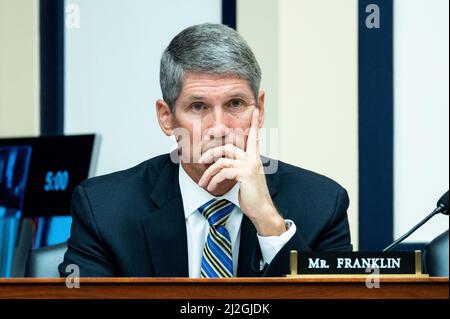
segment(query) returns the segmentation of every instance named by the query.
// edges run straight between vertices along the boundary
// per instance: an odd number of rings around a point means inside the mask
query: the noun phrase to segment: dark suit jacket
[[[73,219],[68,248],[63,261],[59,266],[61,276],[68,275],[65,271],[67,264],[77,264],[80,268],[80,276],[119,276],[142,277],[150,276],[165,277],[189,277],[186,226],[178,179],[178,164],[173,164],[168,153],[149,160],[131,169],[87,180],[75,189],[72,199],[72,213]],[[242,221],[238,268],[238,277],[271,276],[281,276],[289,273],[289,254],[292,249],[300,251],[351,250],[347,213],[349,203],[347,192],[334,181],[312,172],[279,161],[277,173],[266,176],[268,187],[274,203],[284,218],[293,220],[297,227],[296,233],[274,258],[272,262],[261,271],[259,265],[261,255],[255,227],[245,215]]]

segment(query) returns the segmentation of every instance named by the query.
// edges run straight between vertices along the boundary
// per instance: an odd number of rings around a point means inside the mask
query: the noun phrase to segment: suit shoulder
[[[337,182],[330,178],[318,173],[280,161],[279,160],[277,173],[281,181],[288,181],[300,186],[316,188],[324,190],[328,190],[333,192],[337,192],[344,191],[344,188]]]
[[[85,189],[94,189],[116,187],[123,184],[123,182],[129,182],[138,181],[143,179],[148,181],[154,180],[153,177],[157,177],[162,168],[169,159],[170,161],[169,154],[163,154],[145,161],[131,168],[95,177],[87,179],[79,185]]]

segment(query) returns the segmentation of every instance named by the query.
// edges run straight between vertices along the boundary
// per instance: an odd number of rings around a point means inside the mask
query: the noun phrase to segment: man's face
[[[257,103],[248,81],[232,75],[214,75],[190,72],[186,74],[183,86],[175,105],[175,114],[171,116],[170,120],[174,135],[178,138],[178,144],[181,149],[183,162],[190,162],[193,170],[200,174],[210,165],[206,164],[198,164],[197,162],[201,154],[211,148],[230,143],[245,151],[247,138],[253,111],[258,106],[260,110],[260,127],[262,126],[264,111],[264,93],[260,92]]]

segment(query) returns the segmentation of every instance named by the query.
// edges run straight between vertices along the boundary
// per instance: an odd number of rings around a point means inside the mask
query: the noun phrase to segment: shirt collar
[[[179,183],[185,215],[185,220],[191,215],[196,212],[198,208],[204,204],[212,199],[225,199],[231,202],[239,208],[239,192],[240,186],[238,182],[226,193],[220,197],[216,197],[211,194],[194,182],[191,178],[186,172],[180,162],[179,167]]]

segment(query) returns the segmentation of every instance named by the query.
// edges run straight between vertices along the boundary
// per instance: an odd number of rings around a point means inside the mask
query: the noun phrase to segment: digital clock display
[[[48,171],[46,175],[45,180],[44,188],[46,192],[57,191],[66,191],[69,181],[69,172],[67,170],[54,172],[52,171]]]

